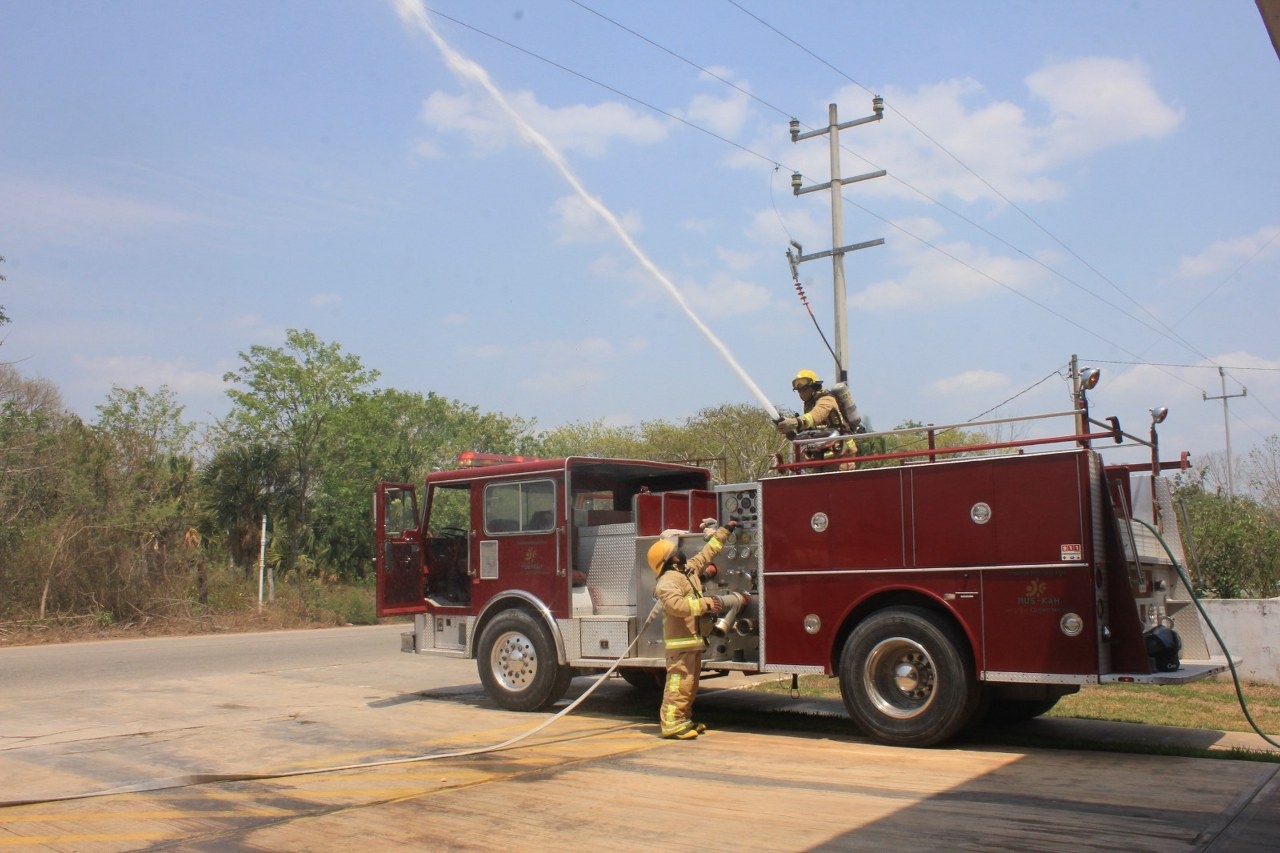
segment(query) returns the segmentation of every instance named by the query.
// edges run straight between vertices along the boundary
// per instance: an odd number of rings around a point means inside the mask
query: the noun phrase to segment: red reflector
[[[1131,677],[1126,676],[1122,676],[1118,678],[1118,682],[1127,683],[1135,683],[1135,679]]]

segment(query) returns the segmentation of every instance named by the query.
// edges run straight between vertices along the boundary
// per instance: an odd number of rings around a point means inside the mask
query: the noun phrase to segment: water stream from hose
[[[727,347],[705,324],[690,307],[678,289],[634,241],[617,218],[603,203],[588,192],[550,141],[527,122],[513,107],[482,66],[453,49],[433,27],[421,0],[395,0],[397,12],[405,23],[416,27],[432,39],[451,71],[462,81],[470,81],[481,86],[510,119],[526,141],[533,145],[562,176],[582,200],[606,222],[626,248],[660,284],[744,384],[773,420],[778,420],[778,412],[768,398],[737,361]]]

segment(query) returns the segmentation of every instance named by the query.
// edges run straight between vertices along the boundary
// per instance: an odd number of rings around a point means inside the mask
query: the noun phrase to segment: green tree
[[[1265,439],[1262,444],[1250,450],[1246,457],[1242,473],[1250,491],[1261,507],[1280,516],[1280,435],[1273,434]]]
[[[69,466],[67,438],[69,417],[64,414],[62,400],[55,387],[44,380],[23,378],[13,366],[0,363],[0,590],[0,615],[36,609],[52,561],[56,543],[67,535],[68,529],[55,523],[66,495],[65,482]]]
[[[785,440],[779,436],[765,411],[760,407],[743,404],[727,404],[707,408],[680,422],[660,420],[647,421],[637,426],[609,426],[600,421],[566,424],[542,434],[536,442],[536,454],[551,457],[576,455],[604,458],[626,458],[689,462],[709,467],[717,479],[726,482],[750,481],[767,475],[775,455],[785,446]]]
[[[599,420],[584,422],[575,422],[559,426],[541,434],[534,444],[530,454],[547,458],[578,456],[601,458],[644,458],[648,450],[643,444],[638,429],[633,426],[610,426]]]
[[[326,561],[341,577],[363,576],[373,554],[369,504],[373,484],[380,480],[420,484],[431,469],[451,466],[459,453],[466,450],[503,454],[527,453],[531,424],[525,420],[496,413],[484,413],[472,406],[436,395],[388,390],[355,396],[349,405],[334,414],[333,428],[327,432],[318,457],[323,460],[312,516],[316,545]]]
[[[777,453],[783,452],[788,443],[777,431],[764,408],[743,404],[727,404],[703,409],[681,423],[673,424],[661,421],[647,422],[641,425],[640,435],[652,458],[691,461],[711,468],[717,479],[726,482],[745,482],[767,476]]]
[[[1186,473],[1179,474],[1176,481],[1176,499],[1184,511],[1188,529],[1182,532],[1192,546],[1189,551],[1196,588],[1201,592],[1218,598],[1269,598],[1280,594],[1280,509],[1263,497],[1272,494],[1263,487],[1260,496],[1229,496],[1218,482],[1215,461],[1211,460]],[[1255,465],[1269,458],[1277,444],[1269,440],[1250,461]],[[1255,490],[1264,485],[1257,480],[1258,468],[1247,481]]]
[[[141,387],[127,388],[114,386],[98,409],[98,418],[79,443],[79,491],[94,500],[92,508],[81,508],[78,512],[93,528],[92,543],[81,542],[79,553],[86,555],[86,566],[76,592],[120,619],[141,607],[154,592],[168,592],[171,585],[185,583],[188,566],[183,534],[197,523],[194,454],[195,425],[183,420],[184,408],[165,385],[154,393]]]
[[[240,567],[249,578],[260,553],[261,520],[264,515],[275,518],[278,525],[277,507],[293,507],[297,503],[291,494],[293,479],[290,467],[285,462],[279,448],[258,443],[229,443],[217,450],[199,474],[202,516],[200,534],[224,544],[234,564]]]
[[[279,448],[290,463],[292,478],[289,491],[293,502],[285,516],[284,570],[291,569],[304,548],[310,544],[310,509],[318,476],[319,450],[335,417],[378,377],[377,371],[365,370],[358,355],[344,355],[339,344],[322,342],[313,332],[289,329],[284,347],[274,348],[256,345],[247,353],[240,352],[241,368],[224,375],[224,380],[237,386],[226,391],[234,404],[223,426],[230,439]]]

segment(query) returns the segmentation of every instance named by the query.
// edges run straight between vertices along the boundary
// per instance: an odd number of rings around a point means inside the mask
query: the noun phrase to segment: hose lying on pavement
[[[279,779],[438,760],[463,758],[515,748],[517,744],[540,732],[576,709],[614,672],[639,641],[645,630],[661,611],[661,602],[656,602],[632,642],[606,671],[577,698],[563,709],[526,732],[494,745],[449,752],[369,762],[272,773],[216,773],[192,774],[145,781],[98,791],[49,797],[0,801],[0,808],[78,800],[122,794],[167,790],[208,784]]]

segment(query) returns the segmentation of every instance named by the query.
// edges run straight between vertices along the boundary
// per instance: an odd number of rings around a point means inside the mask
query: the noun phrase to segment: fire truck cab
[[[414,627],[402,635],[403,652],[475,659],[485,691],[500,705],[511,710],[543,710],[563,697],[573,676],[612,667],[636,687],[660,685],[665,659],[660,620],[649,621],[655,579],[645,562],[646,551],[663,531],[680,530],[680,548],[690,557],[703,545],[702,519],[738,520],[739,526],[718,556],[707,594],[748,593],[748,605],[705,621],[705,670],[815,674],[838,677],[847,710],[861,732],[884,743],[920,746],[943,742],[983,715],[1009,720],[1037,716],[1082,685],[1106,682],[1181,683],[1224,670],[1227,662],[1211,657],[1181,571],[1181,545],[1163,464],[1106,466],[1091,442],[1121,436],[1116,424],[1111,431],[1014,442],[988,448],[939,448],[860,458],[859,469],[845,472],[819,462],[778,463],[776,475],[752,483],[714,484],[708,469],[681,464],[594,458],[498,461],[429,474],[422,493],[412,484],[380,483],[374,499],[378,615],[412,614]]]

